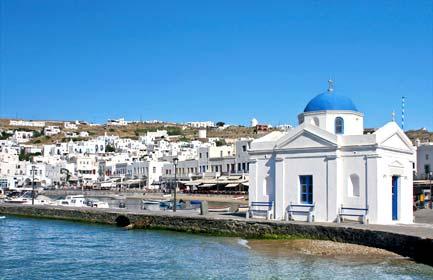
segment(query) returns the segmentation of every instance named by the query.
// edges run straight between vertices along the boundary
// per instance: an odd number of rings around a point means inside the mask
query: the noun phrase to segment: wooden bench
[[[268,202],[251,202],[249,209],[246,213],[246,219],[253,218],[256,214],[260,213],[265,214],[267,220],[268,219],[272,219],[274,215],[273,216],[274,210],[274,203],[275,202],[272,201]]]
[[[368,212],[368,208],[345,207],[342,204],[340,209],[337,220],[337,223],[340,223],[344,221],[344,216],[351,217],[356,217],[361,218],[361,222],[364,224],[366,224],[368,223],[367,216]]]
[[[286,221],[293,220],[293,215],[296,214],[303,214],[307,215],[307,220],[308,222],[312,222],[314,221],[314,217],[315,203],[311,204],[296,204],[290,203],[286,211],[285,219]]]

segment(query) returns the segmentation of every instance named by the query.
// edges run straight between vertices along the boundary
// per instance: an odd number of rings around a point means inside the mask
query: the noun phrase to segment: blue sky
[[[336,92],[351,97],[358,109],[364,112],[366,127],[378,127],[391,119],[391,112],[395,110],[399,119],[401,95],[407,97],[406,128],[433,127],[433,1],[233,1],[183,1],[37,0],[2,0],[0,23],[0,118],[13,117],[35,119],[82,119],[94,122],[102,122],[109,118],[124,117],[129,120],[154,119],[173,121],[210,120],[246,124],[255,116],[260,122],[297,124],[297,116],[312,97],[326,90],[328,78],[334,79]]]

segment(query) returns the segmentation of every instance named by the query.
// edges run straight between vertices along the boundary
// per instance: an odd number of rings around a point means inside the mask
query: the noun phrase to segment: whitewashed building
[[[275,206],[273,216],[277,219],[284,219],[291,204],[314,204],[314,220],[322,222],[335,222],[343,208],[368,209],[367,216],[369,223],[380,224],[413,223],[413,176],[412,167],[415,160],[415,150],[408,138],[395,122],[390,122],[371,134],[364,134],[364,115],[358,111],[350,99],[334,93],[331,84],[328,91],[317,96],[310,101],[303,112],[298,116],[299,126],[286,132],[275,131],[252,142],[249,152],[251,159],[249,172],[250,176],[249,202],[273,201]],[[295,219],[305,219],[304,215],[294,216]]]
[[[126,122],[124,118],[121,118],[117,119],[109,119],[106,124],[109,126],[126,126],[128,124],[127,121]]]
[[[31,131],[22,131],[16,130],[13,135],[13,140],[17,142],[18,143],[25,143],[29,141],[33,136],[33,132]]]
[[[49,136],[51,136],[59,134],[61,131],[60,127],[58,126],[46,126],[44,129],[44,135]]]
[[[194,128],[208,128],[215,127],[215,123],[211,121],[196,121],[192,122],[188,122],[187,125]]]
[[[433,143],[429,142],[425,143],[417,143],[417,177],[420,179],[428,179],[431,175],[433,171]]]
[[[76,130],[78,129],[78,125],[74,123],[68,122],[64,122],[64,128],[67,129]]]
[[[45,122],[43,121],[34,121],[16,120],[10,120],[10,126],[20,126],[37,127],[43,127],[45,126]]]

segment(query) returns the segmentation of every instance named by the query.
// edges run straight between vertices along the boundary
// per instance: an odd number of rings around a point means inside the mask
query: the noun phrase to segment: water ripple
[[[433,271],[431,267],[406,261],[366,263],[309,256],[282,257],[265,255],[248,248],[247,242],[234,238],[221,238],[160,231],[129,231],[109,226],[84,224],[62,221],[28,219],[8,217],[0,222],[0,279],[155,279],[433,279]]]

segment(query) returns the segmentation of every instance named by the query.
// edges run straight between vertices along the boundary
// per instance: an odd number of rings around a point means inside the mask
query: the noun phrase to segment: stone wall
[[[235,236],[246,238],[302,238],[319,239],[356,244],[385,249],[433,266],[433,239],[420,237],[415,235],[407,235],[377,230],[319,224],[293,223],[256,220],[249,220],[224,217],[188,216],[170,213],[134,213],[120,210],[106,209],[80,209],[57,207],[10,205],[0,204],[0,213],[3,214],[78,221],[82,222],[99,223],[125,226],[130,224],[129,228],[154,229],[161,229],[205,234]]]

